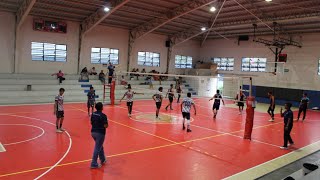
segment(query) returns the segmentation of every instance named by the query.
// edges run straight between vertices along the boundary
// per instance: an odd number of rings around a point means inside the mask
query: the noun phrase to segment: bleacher
[[[58,93],[59,88],[65,88],[65,102],[85,102],[87,99],[86,94],[91,85],[96,89],[97,101],[103,101],[103,90],[104,88],[101,82],[99,81],[97,76],[89,76],[89,82],[79,82],[79,75],[65,75],[66,80],[60,85],[56,77],[46,74],[0,74],[0,104],[4,105],[13,104],[23,104],[46,103],[52,103],[55,97]],[[139,85],[145,81],[142,77],[138,80],[128,80],[128,83],[132,84],[133,89],[138,92],[145,94],[143,95],[136,95],[134,99],[151,99],[152,96],[160,86],[158,81],[153,81],[154,90],[150,90],[148,85]],[[121,99],[126,90],[125,88],[117,83],[115,93],[115,99],[117,100]],[[184,93],[191,92],[196,95],[195,90],[190,87],[185,81],[181,86]],[[164,88],[165,93],[171,84],[175,84],[174,78],[167,81],[163,81],[161,86]],[[105,96],[110,96],[107,92]],[[108,97],[106,100],[111,101]]]

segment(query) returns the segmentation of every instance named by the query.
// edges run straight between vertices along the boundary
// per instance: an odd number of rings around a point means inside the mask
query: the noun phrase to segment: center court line
[[[67,150],[61,159],[60,159],[53,165],[49,167],[49,169],[34,179],[36,180],[40,179],[42,177],[52,170],[53,169],[66,157],[70,150],[72,145],[72,139],[70,135],[66,130],[65,132],[69,138],[69,146]],[[48,121],[43,120],[36,118],[24,116],[14,115],[7,115],[10,116],[23,118],[30,119],[38,121],[44,122],[51,125],[56,126],[56,125]],[[1,175],[0,175],[1,178],[3,176]]]

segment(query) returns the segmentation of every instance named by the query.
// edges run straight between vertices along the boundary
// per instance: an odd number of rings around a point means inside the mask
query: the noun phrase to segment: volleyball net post
[[[109,105],[115,105],[115,94],[116,82],[115,78],[113,78],[110,84],[108,84],[104,83],[103,86],[104,86],[103,89],[103,103]]]
[[[254,110],[256,105],[255,100],[255,98],[252,93],[252,77],[250,77],[248,78],[249,82],[248,85],[248,89],[244,90],[243,88],[241,89],[240,90],[240,91],[244,91],[248,93],[248,96],[246,100],[246,120],[245,124],[244,139],[248,139],[251,140],[252,130],[253,130],[254,114]]]

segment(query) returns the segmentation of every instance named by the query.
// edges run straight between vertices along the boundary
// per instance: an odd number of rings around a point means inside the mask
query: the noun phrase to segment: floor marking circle
[[[152,112],[148,113],[136,113],[131,115],[133,116],[129,118],[135,121],[146,123],[155,124],[180,124],[184,121],[183,120],[182,116],[174,113],[174,114],[163,113],[159,113],[159,117],[161,118],[157,119],[155,116],[155,114],[154,112],[150,113]],[[191,122],[195,120],[191,117],[190,120]]]
[[[69,139],[69,146],[67,150],[61,159],[59,160],[46,171],[37,177],[33,179],[35,180],[38,180],[39,179],[45,175],[57,166],[59,165],[62,160],[66,157],[70,150],[72,146],[72,139],[70,135],[66,130],[65,132],[67,135]],[[40,119],[26,116],[14,115],[8,115],[6,116],[18,117],[23,118],[30,119],[46,123],[51,125],[56,126],[55,124],[48,121],[47,121]]]
[[[0,126],[27,126],[36,128],[41,130],[42,131],[40,135],[37,136],[26,140],[15,142],[4,144],[3,145],[5,146],[14,145],[22,143],[31,141],[41,137],[45,132],[43,128],[37,126],[26,124],[0,124]]]

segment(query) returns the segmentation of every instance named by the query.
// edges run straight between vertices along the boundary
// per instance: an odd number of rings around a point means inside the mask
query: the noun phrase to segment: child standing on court
[[[213,111],[214,115],[213,118],[215,119],[217,114],[220,107],[220,101],[222,100],[224,106],[225,103],[223,99],[222,98],[221,93],[220,95],[220,90],[215,91],[217,92],[209,101],[213,100],[214,98]]]
[[[88,100],[87,100],[88,116],[90,116],[90,108],[93,110],[91,111],[93,114],[95,104],[96,102],[95,103],[95,98],[96,94],[95,96],[95,91],[93,87],[91,85],[90,90],[87,94]]]
[[[132,91],[131,84],[128,84],[128,91],[125,93],[120,101],[121,102],[126,96],[127,100],[128,114],[129,117],[131,117],[132,110],[133,104],[133,98],[134,94],[142,94],[143,96],[143,93],[138,93],[134,91]]]
[[[155,94],[154,94],[152,98],[153,98],[156,104],[156,109],[157,107],[156,114],[156,119],[159,119],[159,111],[161,107],[163,98],[162,94],[163,88],[161,87],[159,87],[158,92]]]
[[[108,123],[107,116],[102,112],[103,108],[103,104],[99,101],[95,106],[95,107],[97,111],[93,113],[92,112],[91,120],[91,124],[92,126],[91,131],[91,135],[95,142],[94,150],[92,158],[91,167],[92,169],[99,168],[107,162],[104,151],[103,143],[104,143],[106,131],[106,128],[108,128]],[[102,164],[98,164],[97,159],[98,161],[98,156]]]
[[[185,130],[185,119],[187,119],[187,132],[191,132],[190,125],[190,113],[191,107],[192,105],[194,109],[194,113],[196,116],[196,108],[194,102],[191,98],[191,93],[188,92],[187,95],[187,97],[183,99],[182,103],[181,104],[181,110],[183,118],[183,130]]]
[[[62,126],[64,118],[64,107],[63,105],[64,97],[63,95],[65,91],[64,87],[59,89],[59,93],[55,98],[54,111],[54,115],[56,115],[56,131],[57,133],[61,133],[66,130],[62,128]]]

